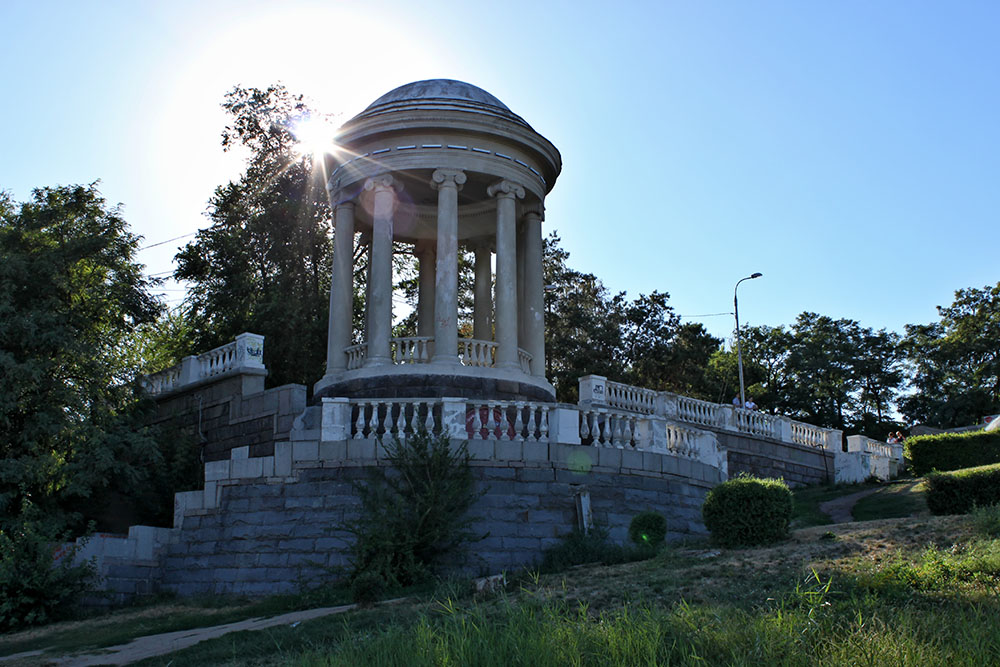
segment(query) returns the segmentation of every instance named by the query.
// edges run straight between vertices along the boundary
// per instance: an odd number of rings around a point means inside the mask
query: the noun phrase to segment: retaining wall
[[[719,430],[715,430],[721,448],[727,451],[729,477],[735,477],[740,471],[762,477],[783,478],[790,486],[795,487],[834,481],[835,467],[834,452],[824,449],[766,439],[759,436],[749,437]]]

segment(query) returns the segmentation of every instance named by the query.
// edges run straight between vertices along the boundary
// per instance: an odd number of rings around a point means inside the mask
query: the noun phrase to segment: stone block
[[[680,458],[674,455],[662,455],[662,473],[675,475],[679,474],[680,468]]]
[[[625,449],[621,451],[622,462],[621,464],[623,468],[634,470],[640,470],[644,468],[643,463],[643,452],[639,451]]]
[[[319,443],[319,458],[323,461],[341,461],[347,458],[347,442],[343,440],[339,441],[323,441]]]
[[[233,460],[237,460],[246,459],[249,457],[249,446],[244,446],[242,447],[237,447],[232,449],[230,458]]]
[[[292,449],[292,461],[314,461],[319,459],[319,441],[298,441],[291,443]]]
[[[260,458],[243,458],[231,460],[231,478],[236,479],[258,478],[263,475],[263,460]],[[244,450],[250,448],[240,448]]]
[[[202,505],[204,509],[215,509],[219,507],[219,503],[220,489],[217,481],[206,481],[203,492],[203,501]]]
[[[376,456],[376,444],[374,440],[370,439],[363,439],[361,440],[353,440],[347,441],[347,459],[354,461],[368,461],[375,460]]]
[[[495,446],[495,458],[499,461],[518,461],[523,460],[524,456],[523,443],[519,441],[496,441]]]
[[[525,442],[523,445],[523,460],[527,462],[540,462],[549,460],[549,448],[548,443],[532,442]]]
[[[598,466],[605,468],[612,469],[616,472],[621,468],[622,456],[622,450],[615,448],[597,447],[598,457]]]
[[[483,470],[483,476],[485,480],[514,480],[518,472],[516,469],[508,467],[488,467]]]
[[[261,458],[262,474],[263,477],[270,477],[274,476],[274,456],[266,456]]]
[[[494,457],[494,441],[490,440],[473,440],[468,442],[467,450],[471,459],[478,460],[492,460]],[[498,442],[497,445],[504,444]]]
[[[221,460],[217,461],[210,461],[205,463],[205,478],[206,482],[211,482],[221,480],[225,480],[230,478],[230,466],[231,462],[228,460]]]
[[[517,479],[526,482],[553,482],[555,479],[555,471],[551,468],[546,467],[544,468],[527,468],[517,470]]]

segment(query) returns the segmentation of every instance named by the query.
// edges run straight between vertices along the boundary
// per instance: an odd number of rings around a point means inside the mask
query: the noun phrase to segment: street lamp
[[[745,397],[742,359],[740,339],[740,332],[738,312],[738,307],[737,290],[740,283],[746,280],[755,279],[762,276],[761,272],[756,272],[748,276],[739,280],[734,288],[734,311],[736,323],[736,336],[738,359],[738,365],[740,392],[740,408],[745,407]]]

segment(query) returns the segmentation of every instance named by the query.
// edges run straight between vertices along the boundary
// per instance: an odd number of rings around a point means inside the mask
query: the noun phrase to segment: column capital
[[[401,182],[390,174],[387,173],[368,178],[365,182],[364,187],[365,191],[383,191],[387,189],[391,189],[395,191],[402,191],[402,186]]]
[[[533,204],[527,204],[523,206],[522,218],[527,218],[530,216],[536,216],[540,222],[544,220],[544,203],[535,203]]]
[[[523,187],[515,182],[505,179],[497,182],[488,187],[487,194],[491,197],[503,198],[507,197],[523,199],[525,195],[525,191]]]
[[[355,201],[351,198],[344,196],[343,191],[339,191],[335,195],[331,197],[331,205],[334,212],[335,212],[339,209],[345,208],[349,208],[353,209],[355,206]]]
[[[432,175],[432,179],[430,184],[433,189],[438,189],[452,185],[460,190],[468,178],[462,170],[442,169],[436,169]]]

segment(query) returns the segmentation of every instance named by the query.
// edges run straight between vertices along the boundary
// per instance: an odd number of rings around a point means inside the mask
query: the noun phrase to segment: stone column
[[[517,264],[516,270],[518,315],[518,346],[527,350],[528,346],[526,337],[527,307],[525,295],[525,227],[523,222],[516,225],[516,242]]]
[[[511,181],[502,180],[488,187],[488,195],[497,199],[496,245],[497,253],[495,311],[495,325],[497,349],[496,364],[497,368],[519,369],[517,342],[518,325],[517,320],[516,245],[516,199],[524,197],[525,192],[523,187]]]
[[[434,336],[435,294],[435,251],[433,245],[427,241],[419,241],[415,246],[415,254],[419,262],[419,273],[417,319],[417,336]]]
[[[436,264],[434,326],[435,349],[432,364],[458,364],[457,300],[458,284],[458,192],[466,180],[465,173],[457,170],[439,169],[433,172],[431,185],[438,190],[437,239],[437,257]]]
[[[351,342],[353,311],[353,267],[355,211],[353,201],[343,201],[334,207],[335,237],[333,252],[332,274],[328,328],[327,362],[326,375],[333,375],[346,370],[347,360],[344,350]]]
[[[396,202],[396,191],[400,186],[389,173],[366,180],[365,190],[373,192],[373,226],[370,258],[369,319],[368,348],[364,366],[377,366],[391,363],[390,343],[392,322],[392,266],[393,214]]]
[[[481,340],[492,340],[491,324],[493,307],[492,300],[492,272],[491,263],[492,251],[486,243],[481,243],[474,248],[475,260],[474,277],[474,329],[473,338]]]
[[[524,241],[524,308],[525,320],[523,328],[525,336],[525,349],[532,355],[531,372],[533,376],[545,378],[545,315],[543,265],[542,218],[541,210],[530,210],[525,214],[523,231]]]

